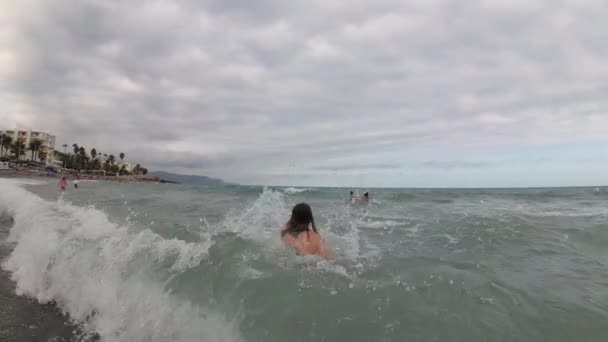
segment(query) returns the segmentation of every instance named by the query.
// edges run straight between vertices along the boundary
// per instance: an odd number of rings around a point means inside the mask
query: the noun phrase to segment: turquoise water
[[[608,190],[601,188],[473,190],[354,189],[360,193],[371,191],[370,207],[346,204],[347,189],[313,188],[271,188],[238,186],[209,187],[162,184],[126,184],[82,182],[80,188],[60,195],[54,182],[17,185],[15,180],[0,180],[0,212],[15,219],[8,238],[14,249],[2,267],[11,272],[19,292],[43,303],[52,302],[104,341],[605,341],[608,334]],[[293,205],[304,201],[311,205],[321,233],[338,255],[335,261],[299,256],[281,245],[278,234]]]

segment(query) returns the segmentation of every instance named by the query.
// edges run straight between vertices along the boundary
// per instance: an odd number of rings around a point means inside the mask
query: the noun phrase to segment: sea
[[[0,179],[0,219],[2,267],[15,297],[26,298],[43,308],[51,306],[80,332],[70,338],[75,341],[258,341],[262,342],[305,341],[541,341],[560,342],[608,341],[608,188],[462,189],[352,189],[359,194],[370,191],[369,204],[347,201],[349,188],[333,188],[221,185],[134,184],[82,181],[79,188],[60,193],[56,180]],[[319,232],[336,253],[335,260],[298,255],[280,242],[280,230],[289,218],[292,205],[302,202],[310,203]]]

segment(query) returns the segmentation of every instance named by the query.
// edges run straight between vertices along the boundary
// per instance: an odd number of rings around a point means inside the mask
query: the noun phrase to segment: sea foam
[[[173,274],[178,274],[199,264],[206,255],[210,246],[205,243],[193,243],[177,240],[167,240],[146,229],[138,232],[109,221],[105,213],[93,208],[76,207],[62,200],[48,202],[18,186],[18,181],[0,179],[0,211],[11,213],[15,219],[7,241],[15,246],[12,252],[2,265],[16,283],[16,294],[34,298],[41,303],[53,303],[87,332],[98,335],[102,341],[241,341],[236,322],[227,320],[219,314],[175,296],[164,288],[163,279]]]

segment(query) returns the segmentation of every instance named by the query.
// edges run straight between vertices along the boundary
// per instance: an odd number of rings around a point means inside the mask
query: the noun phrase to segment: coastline
[[[92,175],[84,173],[80,174],[80,178],[78,178],[72,174],[60,174],[58,173],[50,174],[43,172],[23,169],[21,170],[0,170],[0,177],[9,178],[24,178],[45,179],[54,178],[59,180],[64,176],[70,181],[77,180],[91,180],[115,182],[126,183],[163,183],[178,184],[177,182],[160,178],[152,175],[139,175],[117,176],[110,176]]]

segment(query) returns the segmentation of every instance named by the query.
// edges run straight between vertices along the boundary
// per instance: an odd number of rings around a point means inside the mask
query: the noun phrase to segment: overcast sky
[[[608,1],[576,0],[393,1],[389,0],[310,1],[251,0],[185,1],[59,1],[3,0],[0,4],[0,126],[42,129],[56,133],[59,145],[77,143],[107,154],[125,152],[128,158],[152,169],[216,176],[229,181],[252,184],[344,186],[447,187],[608,185]]]

